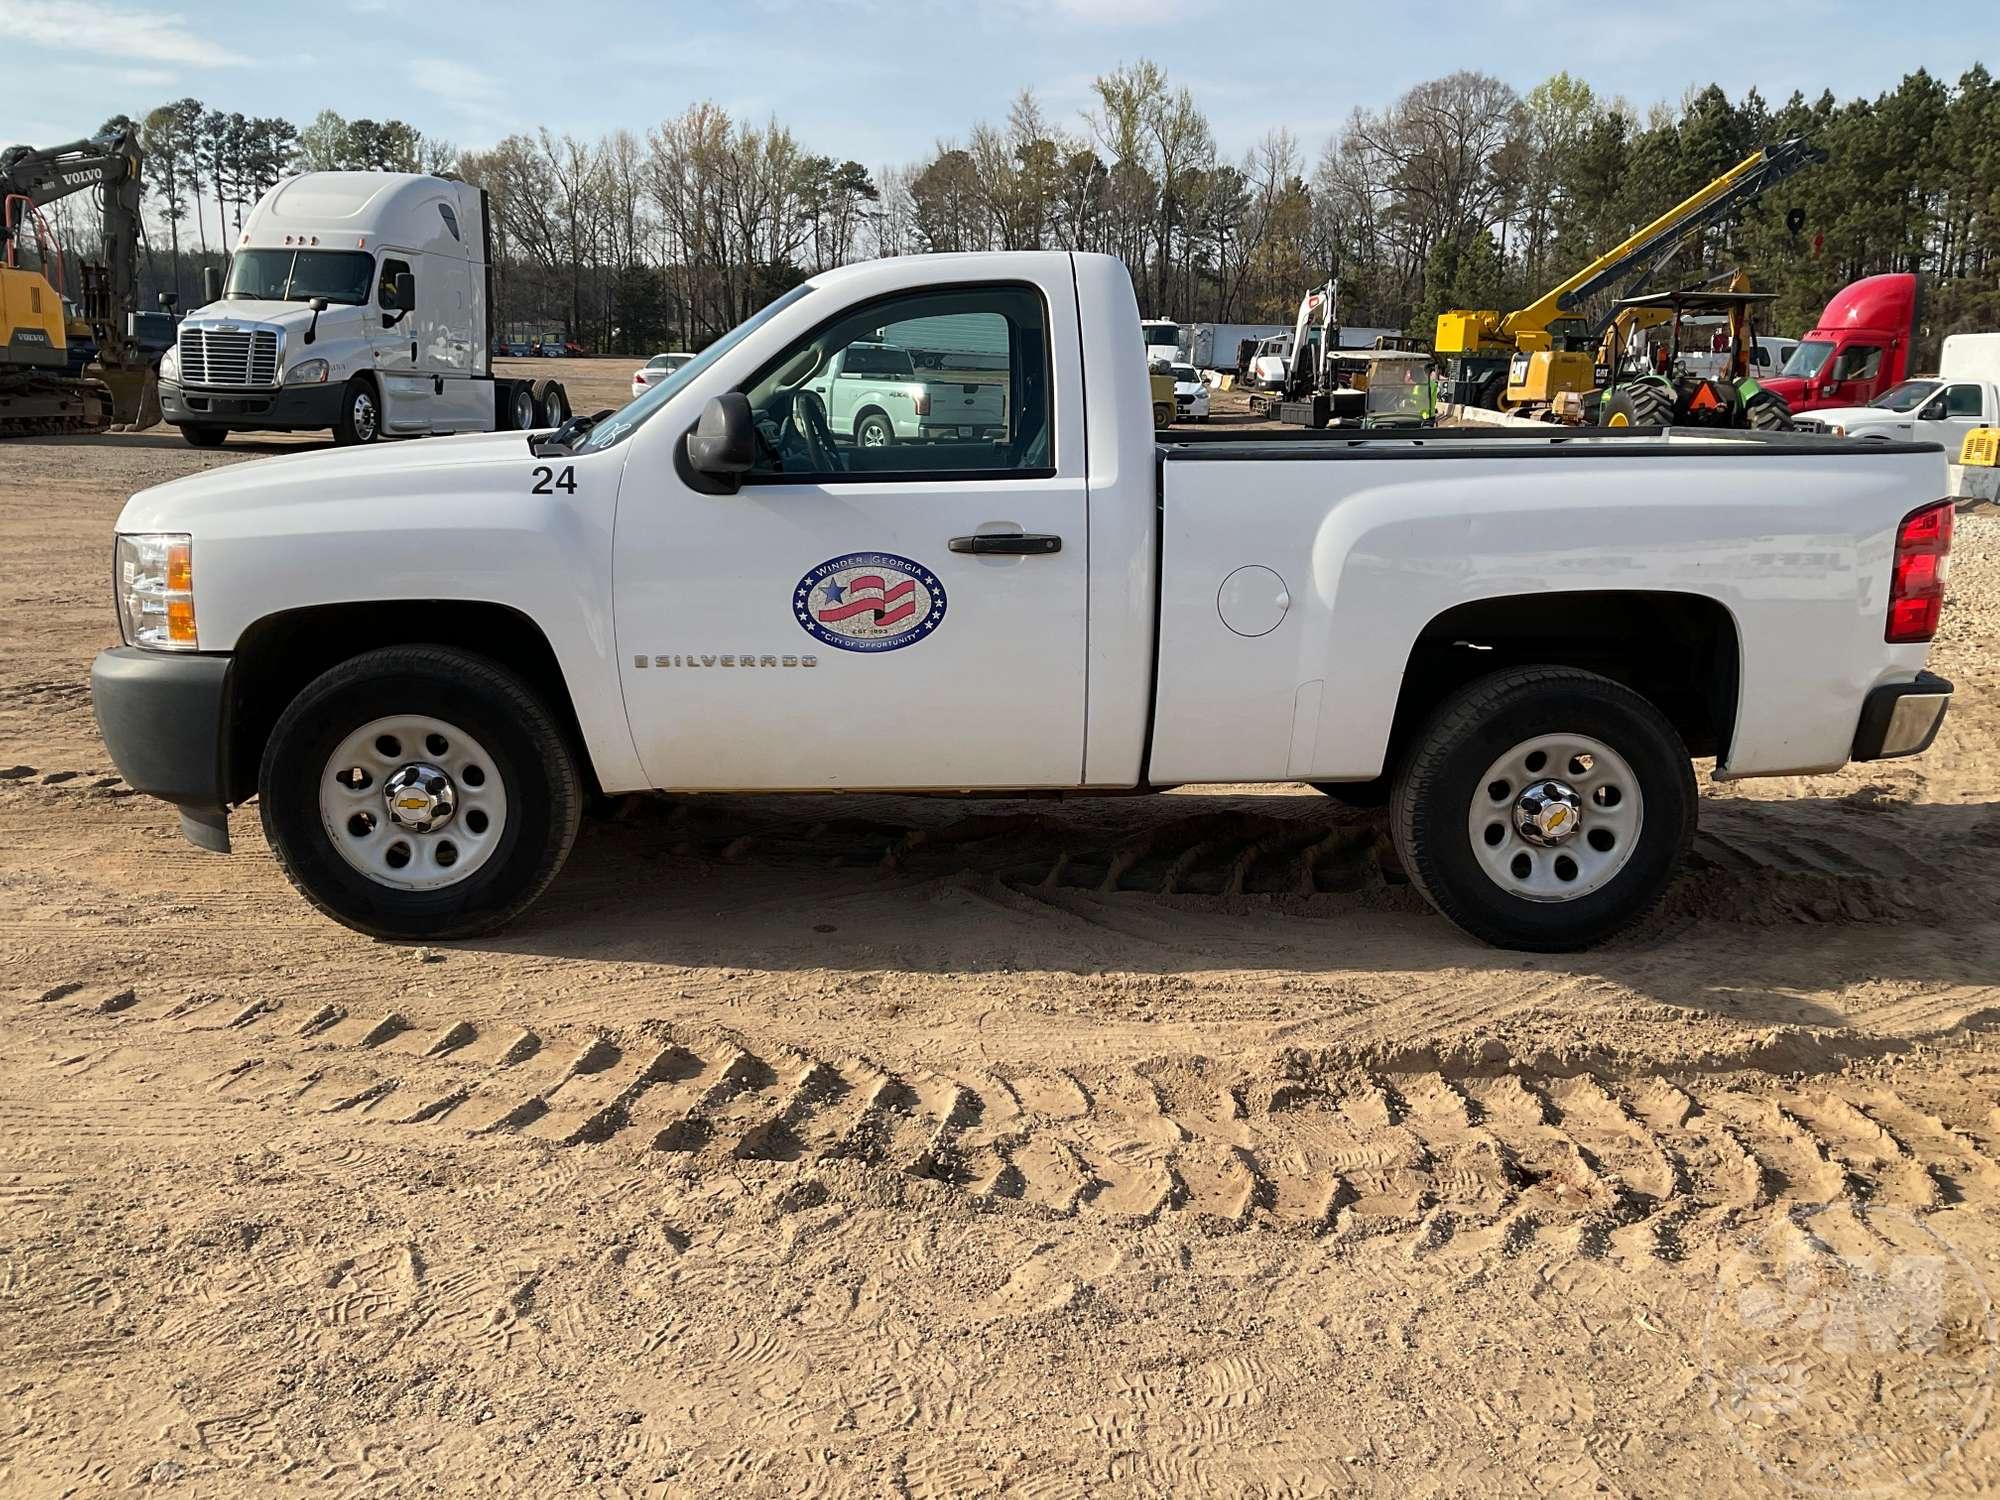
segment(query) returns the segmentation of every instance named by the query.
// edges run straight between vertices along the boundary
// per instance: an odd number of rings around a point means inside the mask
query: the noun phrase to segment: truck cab
[[[218,446],[230,431],[332,430],[341,443],[370,443],[384,437],[484,431],[562,419],[567,407],[559,386],[544,383],[519,402],[513,383],[495,383],[489,362],[490,272],[485,194],[469,184],[418,174],[335,172],[303,174],[280,183],[258,201],[233,248],[225,282],[184,319],[160,370],[162,416],[196,446]]]
[[[1764,388],[1785,401],[1793,414],[1826,408],[1863,406],[1902,382],[1910,372],[1919,297],[1918,277],[1910,273],[1890,273],[1863,278],[1846,287],[1829,302],[1812,329],[1798,342],[1776,377],[1760,381]]]

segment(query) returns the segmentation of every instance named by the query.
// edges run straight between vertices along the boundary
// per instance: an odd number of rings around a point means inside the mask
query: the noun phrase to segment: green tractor
[[[1763,388],[1750,373],[1755,342],[1753,310],[1776,295],[1749,291],[1688,289],[1621,300],[1598,363],[1603,383],[1586,418],[1608,428],[1687,426],[1785,432],[1795,427],[1787,402]],[[1684,349],[1684,317],[1720,313],[1722,320],[1707,351]],[[1665,340],[1648,345],[1646,355],[1621,358],[1619,330],[1663,325],[1669,330]]]

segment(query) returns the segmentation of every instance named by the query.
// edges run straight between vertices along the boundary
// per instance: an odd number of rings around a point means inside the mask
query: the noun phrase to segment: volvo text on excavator
[[[153,369],[172,333],[160,329],[161,315],[139,313],[137,291],[143,186],[136,128],[121,126],[90,139],[44,150],[19,145],[0,151],[0,437],[102,431],[113,425],[142,425],[158,418]],[[92,190],[102,218],[102,260],[82,263],[77,287],[66,286],[61,249],[39,209],[66,196]],[[72,370],[70,343],[83,336],[95,344],[96,365],[87,371]]]
[[[1695,235],[1789,176],[1826,158],[1826,152],[1799,137],[1762,148],[1528,305],[1514,312],[1456,309],[1439,314],[1434,349],[1448,364],[1452,402],[1492,408],[1545,407],[1564,394],[1592,390],[1600,344],[1621,313],[1644,324],[1664,314],[1617,303],[1645,291],[1647,282]]]

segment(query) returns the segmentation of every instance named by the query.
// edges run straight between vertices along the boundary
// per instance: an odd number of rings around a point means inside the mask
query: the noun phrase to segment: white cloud
[[[86,52],[99,57],[122,58],[156,66],[166,64],[205,67],[248,65],[250,59],[230,51],[190,28],[186,19],[177,13],[127,9],[93,0],[0,0],[0,36],[55,51]]]
[[[443,57],[425,57],[409,60],[404,65],[404,72],[411,84],[431,95],[452,111],[460,123],[475,128],[487,128],[506,118],[508,100],[506,91],[499,79],[461,60]]]

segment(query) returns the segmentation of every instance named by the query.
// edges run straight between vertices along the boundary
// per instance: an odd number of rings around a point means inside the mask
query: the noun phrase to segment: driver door
[[[616,543],[616,629],[628,716],[648,778],[659,788],[722,789],[1067,787],[1081,784],[1084,739],[1088,533],[1081,431],[1057,432],[1058,411],[1082,411],[1073,294],[1055,306],[1039,287],[998,284],[908,292],[848,309],[771,361],[744,386],[760,431],[759,460],[737,494],[705,495],[671,469],[656,475],[657,494],[634,497],[635,474],[626,476]],[[975,321],[1007,361],[947,376],[1002,385],[1006,420],[997,441],[860,445],[834,427],[813,391],[844,347],[935,318]],[[1051,356],[1051,316],[1063,318],[1063,370]]]

